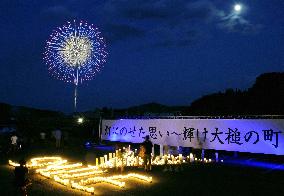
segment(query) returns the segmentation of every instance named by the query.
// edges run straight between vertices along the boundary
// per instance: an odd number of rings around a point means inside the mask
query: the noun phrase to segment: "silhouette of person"
[[[54,134],[56,141],[56,148],[60,148],[61,144],[61,139],[62,133],[61,135],[61,131],[59,128],[55,130]]]
[[[144,165],[145,171],[151,171],[152,168],[151,163],[151,154],[153,145],[151,141],[150,140],[149,135],[147,135],[144,142],[141,144],[143,145],[145,149],[144,156]]]
[[[15,183],[17,187],[22,187],[26,186],[29,182],[28,178],[27,174],[28,176],[28,168],[26,166],[26,161],[23,159],[22,158],[19,162],[20,166],[16,166],[14,171],[15,177]]]

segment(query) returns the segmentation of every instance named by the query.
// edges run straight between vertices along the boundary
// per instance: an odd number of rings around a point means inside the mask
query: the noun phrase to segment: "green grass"
[[[184,170],[178,173],[172,172],[163,172],[163,166],[158,166],[154,167],[152,172],[147,173],[153,177],[153,183],[149,184],[134,179],[130,180],[126,180],[126,187],[122,189],[114,186],[103,183],[95,185],[95,195],[141,195],[145,196],[152,195],[194,195],[226,195],[230,196],[257,195],[266,195],[271,196],[276,195],[280,196],[284,195],[284,172],[273,170],[267,173],[267,170],[248,167],[232,166],[221,164],[205,164],[197,163],[184,165]],[[15,159],[20,156],[32,157],[39,155],[61,155],[67,158],[74,161],[93,162],[95,157],[101,156],[104,152],[88,151],[83,148],[74,145],[57,151],[52,145],[47,144],[45,147],[39,145],[31,150],[25,152],[20,155],[14,155],[11,157]],[[31,171],[30,173],[33,183],[29,188],[28,192],[30,196],[47,195],[85,195],[85,192],[75,191],[70,188],[65,187],[41,176]],[[7,158],[2,158],[2,163],[0,166],[0,195],[13,195],[13,168],[4,163]],[[127,168],[125,172],[133,171],[141,173],[145,173],[142,169],[134,168]],[[111,173],[116,171],[109,170]]]

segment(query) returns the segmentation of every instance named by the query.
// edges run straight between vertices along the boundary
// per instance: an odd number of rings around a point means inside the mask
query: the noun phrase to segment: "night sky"
[[[87,0],[50,0],[46,1],[32,0],[0,0],[0,102],[66,112],[73,112],[73,94],[74,86],[55,79],[48,73],[47,66],[43,59],[44,48],[47,40],[54,29],[74,19],[88,21],[99,28],[106,40],[109,54],[107,62],[101,72],[91,81],[83,83],[79,88],[79,97],[78,110],[83,111],[103,107],[121,108],[153,102],[169,105],[189,105],[194,100],[204,95],[224,90],[228,88],[238,88],[244,90],[252,86],[255,79],[259,74],[267,72],[279,72],[284,71],[284,0],[245,0],[241,1],[207,0],[196,1],[182,0]],[[235,3],[239,3],[243,6],[241,11],[237,13],[234,9]]]

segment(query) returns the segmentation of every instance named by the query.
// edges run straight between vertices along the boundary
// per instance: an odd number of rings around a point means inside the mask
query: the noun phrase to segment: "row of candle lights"
[[[100,166],[102,168],[110,168],[126,166],[141,166],[145,163],[143,163],[143,158],[142,158],[137,155],[135,155],[137,151],[136,148],[133,152],[130,147],[126,148],[123,148],[123,150],[119,149],[114,153],[109,153],[109,156],[105,155],[103,157],[97,158],[96,159],[96,166]],[[180,154],[176,156],[169,154],[168,154],[161,156],[156,156],[155,159],[152,153],[152,165],[162,165],[167,164],[172,165],[186,163],[201,162],[205,163],[209,163],[213,162],[211,158],[207,159],[203,155],[202,158],[198,158],[192,153],[190,153],[190,155],[185,157]],[[218,162],[218,154],[215,161],[216,162]],[[223,159],[219,161],[223,162]]]
[[[134,178],[142,180],[148,182],[152,182],[152,177],[150,177],[134,173],[132,173],[125,175],[103,176],[103,174],[107,173],[107,170],[99,164],[95,166],[89,165],[84,167],[82,163],[69,164],[67,160],[65,160],[60,157],[38,157],[30,160],[26,165],[28,167],[36,170],[36,172],[61,184],[71,188],[87,192],[93,194],[95,190],[93,186],[89,186],[92,184],[95,184],[103,182],[111,184],[120,187],[125,187],[125,182],[119,180],[125,179]],[[8,164],[15,167],[20,165],[19,164],[10,160]]]
[[[81,163],[70,163],[66,160],[61,157],[39,157],[31,159],[27,164],[27,167],[36,169],[36,172],[59,183],[69,187],[94,194],[95,188],[89,185],[104,182],[120,187],[124,187],[126,182],[121,182],[122,179],[135,178],[148,182],[152,182],[152,177],[150,177],[134,173],[129,174],[125,175],[107,176],[101,176],[106,173],[108,168],[115,168],[127,166],[143,166],[143,159],[136,154],[137,150],[133,151],[129,148],[119,149],[114,153],[110,153],[96,159],[95,166],[91,165],[85,166]],[[204,158],[199,159],[190,152],[190,155],[185,157],[180,154],[176,156],[169,154],[161,156],[152,157],[152,165],[174,165],[178,164],[198,162],[209,163],[213,160]],[[9,164],[13,166],[19,166],[19,164],[9,160]]]

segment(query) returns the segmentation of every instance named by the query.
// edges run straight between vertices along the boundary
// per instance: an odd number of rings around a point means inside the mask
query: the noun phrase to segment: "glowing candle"
[[[112,158],[112,153],[109,153],[109,160],[113,159]]]
[[[179,160],[181,164],[182,161],[182,154],[179,154]]]
[[[104,157],[100,157],[100,165],[103,165],[104,163]]]
[[[134,173],[126,174],[128,175],[104,176],[96,176],[102,174],[107,171],[98,168],[99,164],[99,158],[96,158],[96,166],[88,165],[87,167],[82,165],[82,163],[68,164],[61,159],[52,157],[40,157],[31,161],[32,163],[30,167],[39,167],[36,171],[42,175],[51,179],[59,183],[69,187],[70,186],[75,189],[84,191],[94,194],[94,187],[85,186],[89,184],[94,184],[98,183],[105,182],[121,187],[125,187],[125,182],[121,182],[120,179],[127,179],[131,177],[146,181],[150,183],[152,182],[152,177],[149,177]],[[115,165],[118,158],[116,157],[104,163],[106,155],[100,158],[100,164],[104,167],[112,167],[113,161]],[[126,159],[128,165],[133,165],[137,159],[137,164],[142,160],[140,157],[130,156],[130,153],[128,157],[123,157]],[[15,166],[19,164],[13,162],[13,161],[9,160],[9,164]],[[160,158],[156,159],[158,164],[159,159]]]

